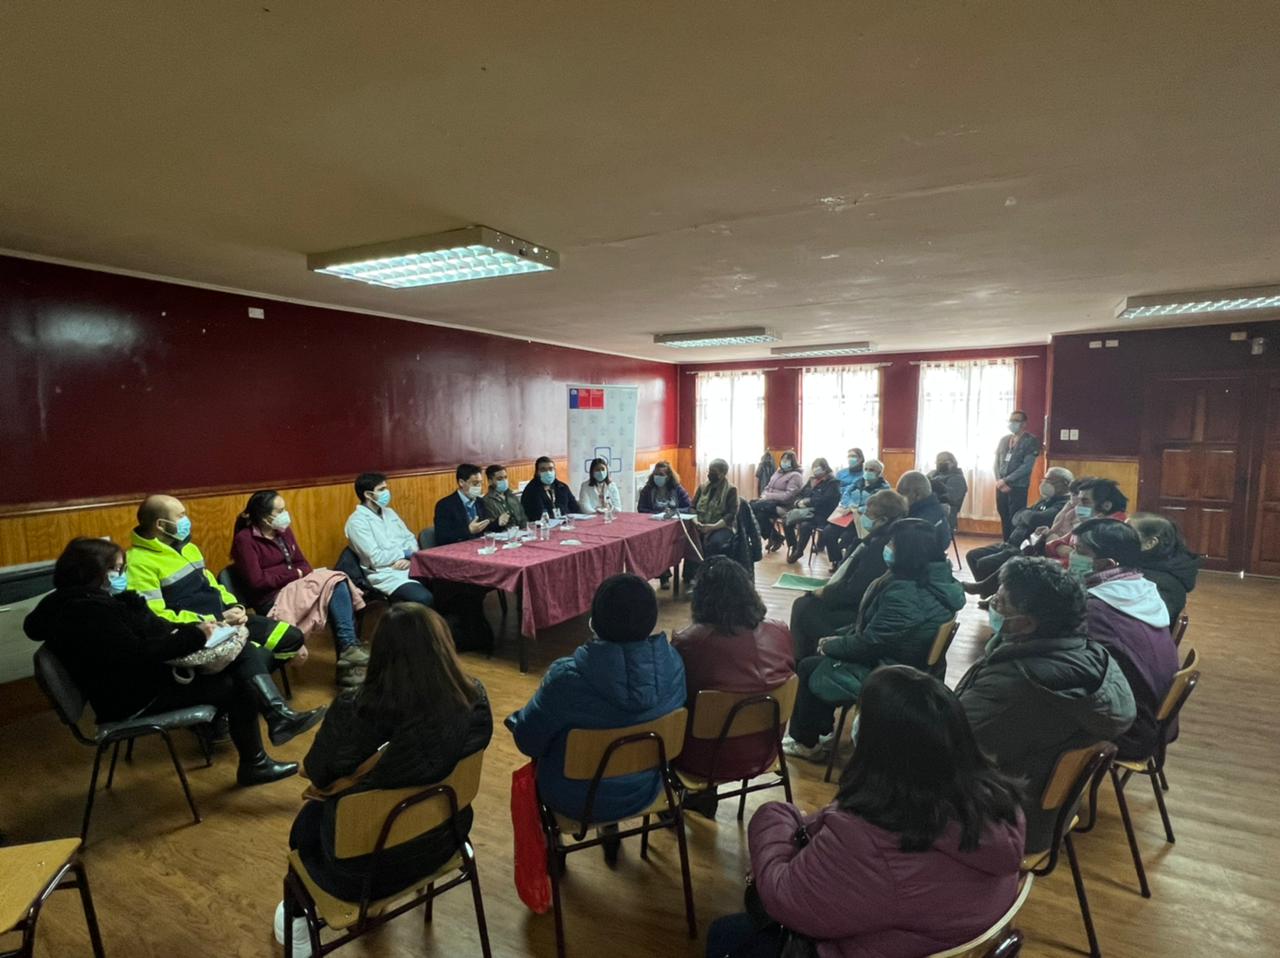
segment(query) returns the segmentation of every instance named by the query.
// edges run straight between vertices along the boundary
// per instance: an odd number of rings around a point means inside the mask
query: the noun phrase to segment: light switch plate
[[[1089,342],[1088,347],[1091,349],[1099,349],[1103,348],[1103,340],[1093,340]]]
[[[1230,334],[1230,341],[1236,342],[1239,341],[1246,341],[1249,339],[1249,335],[1247,331],[1232,331]]]
[[[258,307],[248,307],[248,317],[254,319],[265,319],[265,312],[264,308]]]
[[[1105,342],[1105,348],[1117,348],[1119,345],[1119,339],[1107,339]]]
[[[1069,439],[1072,441],[1077,441],[1079,438],[1079,429],[1070,429]]]
[[[1069,435],[1070,431],[1067,429],[1060,429],[1060,440],[1065,441],[1069,439]]]

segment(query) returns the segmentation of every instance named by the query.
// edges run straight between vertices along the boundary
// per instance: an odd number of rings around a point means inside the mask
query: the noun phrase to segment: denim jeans
[[[339,654],[358,643],[354,617],[354,611],[349,584],[340,583],[332,592],[328,608],[328,623],[334,634],[336,647]]]

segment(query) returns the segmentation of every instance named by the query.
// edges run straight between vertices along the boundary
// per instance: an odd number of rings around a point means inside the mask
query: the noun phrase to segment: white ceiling
[[[278,0],[161,3],[88,0],[6,0],[0,13],[0,248],[630,354],[688,361],[762,356],[768,347],[674,352],[651,344],[652,333],[755,324],[776,328],[786,344],[872,339],[880,349],[946,348],[1043,342],[1050,333],[1114,325],[1113,308],[1125,294],[1280,281],[1280,52],[1280,2],[1064,2],[1060,0],[627,3]],[[440,288],[388,291],[306,272],[304,254],[483,222],[560,251],[560,271]]]

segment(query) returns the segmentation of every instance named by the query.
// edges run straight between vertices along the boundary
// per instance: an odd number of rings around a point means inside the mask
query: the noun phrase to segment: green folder
[[[827,583],[828,579],[789,573],[784,573],[774,585],[778,588],[799,591],[810,591],[823,586]]]

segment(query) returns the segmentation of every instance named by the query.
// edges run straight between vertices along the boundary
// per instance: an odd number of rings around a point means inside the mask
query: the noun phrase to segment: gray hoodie
[[[1039,802],[1061,752],[1117,738],[1127,730],[1136,717],[1136,706],[1127,678],[1103,646],[1080,635],[1022,640],[997,636],[988,644],[985,656],[961,679],[956,691],[982,749],[992,757],[1003,771],[1026,781],[1027,852],[1042,852],[1050,846],[1057,812],[1045,812]]]

